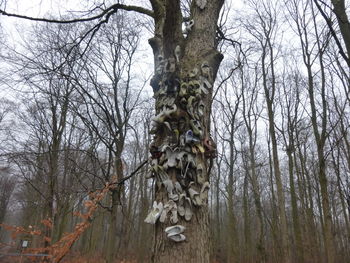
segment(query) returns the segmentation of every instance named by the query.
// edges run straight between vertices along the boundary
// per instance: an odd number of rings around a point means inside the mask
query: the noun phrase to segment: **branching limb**
[[[232,39],[226,37],[223,31],[218,27],[217,28],[217,36],[220,42],[222,40],[229,42],[234,48],[237,44],[240,48],[241,47],[241,43]]]
[[[228,76],[227,76],[221,81],[217,87],[217,88],[212,98],[212,102],[213,101],[218,93],[219,90],[224,83],[229,79],[230,79],[234,72],[242,66],[241,62],[239,62],[239,64],[234,68],[230,69]]]
[[[68,24],[81,22],[85,22],[97,20],[102,18],[105,16],[109,16],[115,13],[119,10],[132,11],[150,16],[150,17],[154,17],[154,15],[153,11],[148,9],[137,6],[120,4],[115,4],[104,10],[99,14],[91,17],[83,18],[79,18],[68,20],[55,19],[43,18],[32,17],[18,14],[10,13],[9,13],[4,10],[0,9],[0,14],[5,16],[18,18],[33,21],[51,23],[64,24]]]
[[[349,67],[350,67],[350,58],[346,55],[341,43],[333,27],[332,21],[331,20],[323,10],[319,3],[318,4],[318,0],[313,0],[317,8],[326,22],[331,34],[335,41],[338,47],[340,55],[341,55],[346,62]]]
[[[135,175],[144,165],[148,163],[148,159],[144,161],[131,173],[131,174],[127,176],[116,182],[112,183],[113,184],[119,185],[124,184],[125,180],[126,181]]]

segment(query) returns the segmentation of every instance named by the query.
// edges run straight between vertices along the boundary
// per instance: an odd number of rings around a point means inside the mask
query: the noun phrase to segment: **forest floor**
[[[43,258],[25,256],[21,257],[19,253],[11,253],[11,251],[2,249],[0,251],[0,263],[37,263],[42,262]],[[97,254],[98,255],[83,256],[72,253],[71,255],[67,255],[62,261],[62,263],[105,263],[105,261],[101,255]],[[114,263],[136,263],[137,261],[132,259],[124,260],[126,259],[116,259]],[[6,256],[6,254],[11,254],[11,256]]]

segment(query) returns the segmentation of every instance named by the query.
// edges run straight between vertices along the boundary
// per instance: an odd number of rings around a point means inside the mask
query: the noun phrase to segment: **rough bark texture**
[[[192,263],[205,262],[209,262],[209,253],[210,249],[209,236],[209,229],[208,210],[205,208],[201,208],[194,211],[196,215],[192,218],[190,222],[181,221],[177,223],[183,225],[187,228],[184,233],[186,236],[186,241],[177,243],[170,241],[165,234],[164,230],[166,225],[161,223],[159,223],[155,229],[155,235],[156,237],[154,247],[155,251],[152,260],[154,262],[187,262]]]
[[[340,32],[343,38],[348,56],[347,56],[349,61],[350,51],[350,23],[346,12],[345,1],[343,0],[333,0],[331,1],[334,7],[333,11],[336,15],[337,20],[339,25]]]
[[[151,81],[156,101],[156,113],[151,126],[151,132],[154,136],[150,149],[152,158],[150,162],[152,174],[155,178],[155,201],[165,209],[153,209],[147,218],[155,218],[155,240],[153,262],[209,262],[209,233],[208,202],[209,178],[209,160],[215,156],[215,148],[209,134],[212,87],[222,56],[216,49],[216,31],[219,14],[223,1],[193,1],[190,10],[189,23],[193,23],[184,35],[181,28],[183,22],[179,0],[166,0],[160,1],[151,1],[155,16],[155,35],[149,42],[153,50],[155,58],[155,74]],[[185,241],[175,242],[166,235],[165,228],[174,225],[180,225],[186,227],[177,237],[186,237]],[[162,211],[160,218],[152,216],[152,212]],[[193,212],[192,217],[184,215],[182,208],[187,212]]]

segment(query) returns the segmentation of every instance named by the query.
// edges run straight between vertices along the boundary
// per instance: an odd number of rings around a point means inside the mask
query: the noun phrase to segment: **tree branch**
[[[340,54],[346,62],[349,67],[350,67],[350,58],[346,55],[339,39],[333,27],[331,19],[327,16],[318,2],[318,0],[313,0],[317,8],[326,22],[331,34],[335,41],[339,49],[339,52]]]
[[[119,185],[124,184],[124,182],[134,176],[144,165],[148,163],[148,159],[144,161],[131,173],[131,174],[126,177],[125,177],[118,181],[114,183],[111,184],[115,184]]]
[[[91,17],[83,18],[79,18],[68,20],[63,20],[44,18],[40,18],[27,16],[18,14],[10,13],[9,13],[4,10],[0,9],[0,14],[5,16],[12,17],[29,20],[31,21],[44,22],[50,23],[67,24],[75,23],[80,22],[86,22],[96,20],[101,18],[105,16],[105,15],[109,15],[109,16],[117,12],[119,9],[127,11],[132,11],[150,16],[150,17],[154,17],[154,14],[152,10],[146,9],[138,6],[128,5],[119,4],[115,4],[104,10],[99,14]]]

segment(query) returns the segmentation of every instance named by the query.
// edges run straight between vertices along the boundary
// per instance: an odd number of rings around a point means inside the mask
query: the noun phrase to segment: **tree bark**
[[[157,115],[153,120],[151,132],[155,134],[150,149],[152,157],[151,168],[156,179],[155,190],[155,196],[156,202],[160,202],[165,206],[179,207],[181,198],[185,199],[193,214],[189,221],[178,215],[176,210],[172,213],[167,213],[164,222],[156,221],[153,262],[209,262],[209,233],[208,200],[209,174],[207,161],[213,154],[210,144],[209,136],[212,87],[219,65],[223,57],[216,49],[216,36],[217,22],[223,1],[192,1],[190,9],[190,18],[194,23],[184,37],[182,30],[182,17],[179,0],[171,0],[157,1],[151,1],[155,16],[155,36],[149,40],[155,57],[155,74],[151,81],[151,85],[155,93]],[[179,224],[186,227],[183,234],[187,241],[175,242],[166,236],[165,227]]]
[[[331,0],[331,1],[333,5],[334,6],[333,11],[336,15],[341,35],[342,35],[344,43],[346,48],[347,54],[348,63],[349,63],[350,55],[350,22],[346,12],[345,1],[346,0]]]

